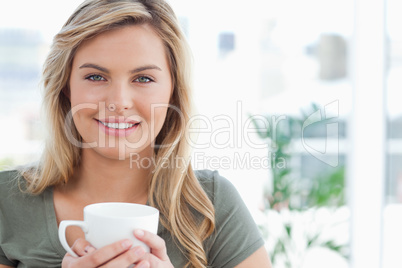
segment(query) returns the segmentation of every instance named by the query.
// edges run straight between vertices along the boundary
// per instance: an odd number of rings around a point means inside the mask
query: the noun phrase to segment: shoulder
[[[18,171],[16,170],[9,170],[5,171],[1,171],[0,174],[0,196],[5,196],[6,193],[8,193],[16,188],[20,188],[18,187],[20,180],[21,182],[21,176],[20,176]]]
[[[215,210],[215,232],[209,237],[205,243],[209,260],[211,267],[234,267],[243,261],[261,247],[264,243],[259,230],[246,206],[237,190],[231,182],[220,175],[217,171],[203,170],[197,170],[195,174],[203,188],[213,203]]]
[[[225,220],[228,215],[235,213],[240,209],[246,213],[249,213],[239,193],[236,188],[229,180],[224,177],[220,175],[218,171],[204,170],[197,170],[195,173],[201,185],[214,205],[217,224],[221,220]]]
[[[31,204],[34,199],[38,198],[34,196],[23,191],[26,187],[26,180],[22,176],[19,170],[15,169],[16,170],[0,171],[0,207],[3,209],[7,208],[7,207],[16,209],[18,207],[23,207],[28,204]]]
[[[37,214],[39,210],[43,207],[44,194],[34,195],[26,192],[26,181],[18,170],[12,170],[8,171],[4,171],[0,172],[0,211],[3,213],[0,213],[0,223],[2,223],[2,217],[21,218],[21,215],[24,215],[24,217],[28,218]]]
[[[3,210],[10,207],[15,207],[20,199],[24,196],[23,192],[21,191],[21,187],[24,180],[20,174],[18,170],[9,170],[0,172],[0,208]]]
[[[12,170],[0,171],[0,183],[2,183],[6,181],[12,180],[18,177],[19,175],[19,173],[16,169]]]
[[[233,198],[238,198],[238,192],[234,186],[229,180],[224,177],[220,175],[218,171],[206,170],[196,170],[195,173],[196,176],[204,190],[206,192],[210,199],[214,204],[222,199]]]

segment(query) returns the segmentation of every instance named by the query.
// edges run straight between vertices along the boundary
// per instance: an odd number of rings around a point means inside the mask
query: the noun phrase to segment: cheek
[[[93,88],[89,87],[83,83],[79,81],[76,81],[79,79],[71,79],[70,82],[70,100],[72,107],[73,107],[79,104],[98,104],[102,99],[102,92]]]
[[[155,127],[158,131],[159,132],[155,134],[158,134],[162,127],[166,119],[167,113],[169,109],[173,109],[175,110],[178,108],[169,103],[172,95],[171,91],[167,91],[161,99],[160,99],[158,104],[154,106],[155,122]]]
[[[156,123],[159,130],[163,125],[166,119],[167,112],[168,108],[166,107],[159,107],[161,108],[157,108],[155,112],[155,125]]]
[[[71,92],[71,98],[70,96],[71,106],[74,107],[78,105],[81,107],[87,108],[92,107],[92,104],[99,104],[100,100],[98,96],[96,96],[86,93],[85,94],[81,91],[74,91],[76,92]]]
[[[135,104],[135,106],[142,115],[146,117],[147,121],[150,122],[153,120],[157,121],[164,117],[170,104],[171,91],[167,89],[158,89],[158,90],[148,95],[137,96]]]
[[[152,141],[153,139],[154,141],[161,131],[166,119],[167,111],[167,109],[165,108],[159,108],[155,110],[155,112],[154,117],[152,123],[152,129],[150,134]]]
[[[141,110],[144,112],[140,112],[140,114],[143,119],[146,123],[144,126],[149,132],[152,136],[156,136],[158,134],[162,127],[166,118],[167,110],[166,104],[163,104],[159,103],[154,106],[149,106],[144,109],[146,110]]]
[[[73,120],[75,125],[77,129],[80,133],[81,135],[85,133],[85,131],[90,131],[91,129],[89,124],[92,124],[92,119],[90,122],[89,119],[90,119],[97,113],[97,109],[92,109],[88,107],[85,108],[81,106],[88,106],[88,104],[80,104],[75,106],[76,108],[78,107],[80,108],[75,111],[73,111]]]
[[[81,87],[80,88],[80,83],[79,83],[76,81],[77,79],[73,73],[72,75],[69,82],[70,94],[70,100],[72,107],[76,106],[77,104],[82,103],[82,99],[85,97],[82,93],[83,91]]]

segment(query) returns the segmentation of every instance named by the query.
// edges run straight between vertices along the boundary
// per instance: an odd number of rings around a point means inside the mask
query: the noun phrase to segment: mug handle
[[[86,234],[88,232],[88,228],[87,224],[83,221],[65,220],[60,222],[59,229],[58,233],[60,242],[63,247],[68,253],[74,257],[78,257],[78,256],[70,247],[67,242],[65,232],[67,227],[72,226],[76,226],[80,227]]]

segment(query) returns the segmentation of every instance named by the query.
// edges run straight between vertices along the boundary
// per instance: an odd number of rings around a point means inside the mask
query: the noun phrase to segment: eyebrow
[[[155,65],[144,65],[129,71],[130,74],[132,74],[147,70],[153,69],[161,71],[163,70],[159,67]],[[106,68],[102,67],[96,64],[89,63],[85,63],[79,67],[80,69],[85,68],[92,68],[106,73],[108,74],[111,72]]]

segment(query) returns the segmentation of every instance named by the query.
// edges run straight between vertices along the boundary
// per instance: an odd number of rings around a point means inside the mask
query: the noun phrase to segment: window
[[[393,267],[400,261],[398,244],[402,239],[402,206],[402,112],[398,97],[402,80],[402,38],[399,19],[402,7],[399,0],[366,1],[362,0],[255,0],[247,2],[224,0],[169,0],[178,16],[194,54],[194,96],[197,108],[195,120],[203,131],[194,145],[193,164],[195,168],[217,169],[237,187],[267,240],[267,246],[278,267],[303,263],[304,267]],[[0,136],[0,168],[37,160],[41,150],[43,133],[39,113],[40,92],[38,87],[42,65],[53,36],[81,1],[9,1],[6,8],[0,9],[0,120],[3,124]],[[312,242],[327,246],[307,249],[305,245],[314,237],[318,229],[324,235]],[[275,247],[280,247],[281,242],[290,255],[272,254]],[[265,128],[271,127],[266,136],[257,134]],[[294,249],[303,248],[304,254],[294,255]],[[286,141],[281,149],[273,142]],[[292,225],[293,236],[288,235]],[[279,140],[279,133],[286,140]]]

